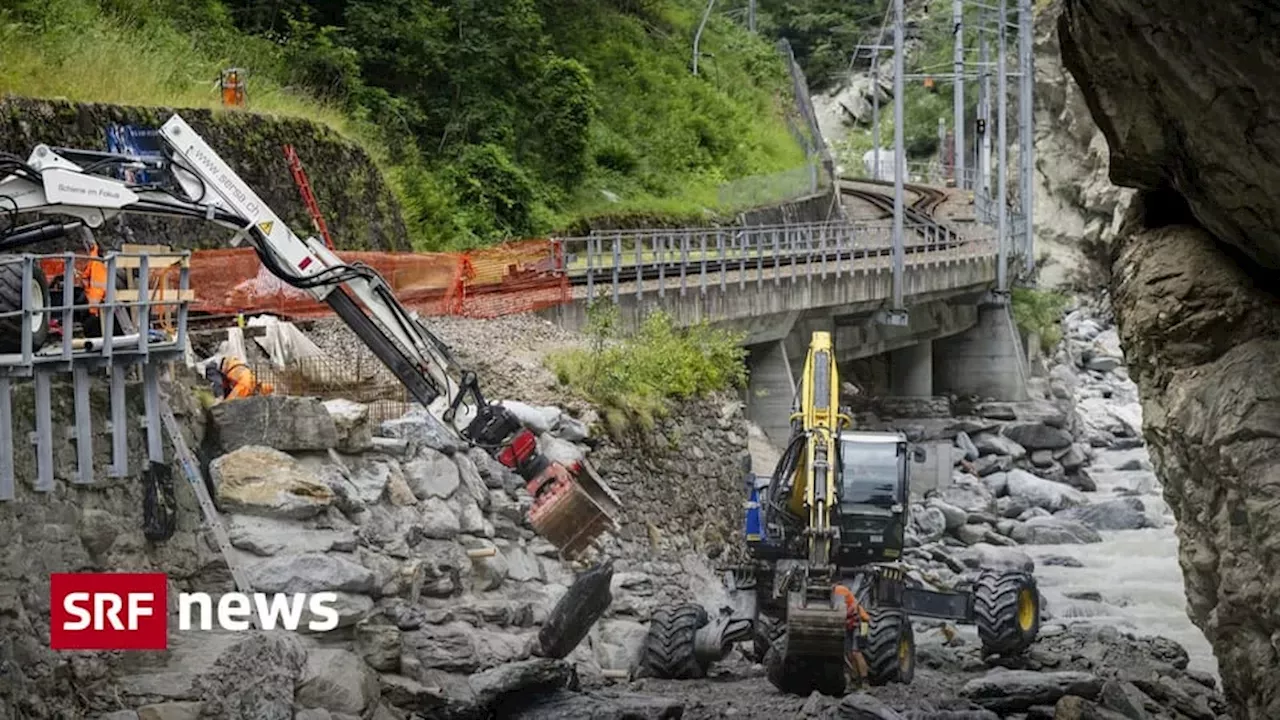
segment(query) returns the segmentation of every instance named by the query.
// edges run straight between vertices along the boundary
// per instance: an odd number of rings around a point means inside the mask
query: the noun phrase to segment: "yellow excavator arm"
[[[813,333],[804,367],[796,409],[791,418],[808,437],[804,455],[797,464],[789,501],[789,509],[795,517],[808,517],[806,531],[809,539],[810,563],[819,566],[828,564],[832,537],[831,508],[837,499],[836,441],[839,430],[852,425],[851,419],[839,411],[839,380],[831,334],[821,331]]]

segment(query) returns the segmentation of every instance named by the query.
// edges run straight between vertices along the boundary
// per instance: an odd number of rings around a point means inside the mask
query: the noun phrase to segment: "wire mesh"
[[[402,416],[411,408],[412,401],[405,386],[394,377],[379,360],[359,354],[348,357],[313,356],[293,359],[282,368],[265,361],[250,363],[250,367],[259,381],[271,384],[273,394],[318,398],[322,400],[344,399],[363,404],[368,408],[370,420],[375,424]]]

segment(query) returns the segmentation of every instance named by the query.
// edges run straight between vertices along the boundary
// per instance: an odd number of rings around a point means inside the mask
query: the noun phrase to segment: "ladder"
[[[178,459],[200,505],[206,526],[212,531],[213,535],[233,578],[237,590],[243,593],[251,593],[252,589],[243,571],[235,561],[228,535],[206,486],[198,463],[187,445],[167,399],[159,403],[161,419],[172,442]]]
[[[291,172],[316,229],[321,235],[327,247],[332,250],[334,246],[328,231],[326,224],[310,186],[308,178],[292,145],[287,143],[284,147],[285,153]]]

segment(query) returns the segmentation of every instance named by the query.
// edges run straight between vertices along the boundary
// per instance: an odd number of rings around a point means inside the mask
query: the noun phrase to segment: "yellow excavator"
[[[1033,575],[1027,572],[983,570],[955,591],[932,590],[912,579],[900,561],[908,527],[910,465],[927,459],[923,448],[912,445],[902,433],[854,431],[851,417],[839,407],[839,376],[830,332],[813,333],[791,417],[792,435],[771,477],[748,476],[745,539],[752,562],[724,570],[730,602],[714,614],[696,603],[658,609],[653,615],[637,673],[670,679],[702,677],[711,663],[725,657],[734,644],[751,639],[750,658],[764,663],[769,681],[785,693],[842,695],[850,681],[859,684],[911,683],[914,675],[915,647],[911,615],[975,624],[986,654],[1013,655],[1023,652],[1037,638],[1040,616],[1039,595]]]

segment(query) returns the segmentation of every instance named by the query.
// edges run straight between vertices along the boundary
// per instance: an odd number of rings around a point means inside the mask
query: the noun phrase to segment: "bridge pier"
[[[796,391],[795,378],[784,339],[750,346],[748,360],[749,372],[748,397],[746,402],[748,418],[762,429],[773,444],[781,448],[785,446],[790,436],[789,418],[793,399]]]
[[[891,393],[900,397],[924,397],[933,395],[933,383],[934,369],[932,340],[927,339],[918,343],[890,352]]]
[[[977,324],[959,335],[938,340],[937,350],[943,361],[934,366],[934,385],[941,391],[963,396],[972,395],[1008,401],[1020,401],[1028,398],[1025,366],[1019,338],[1007,302],[990,302],[979,303]]]

